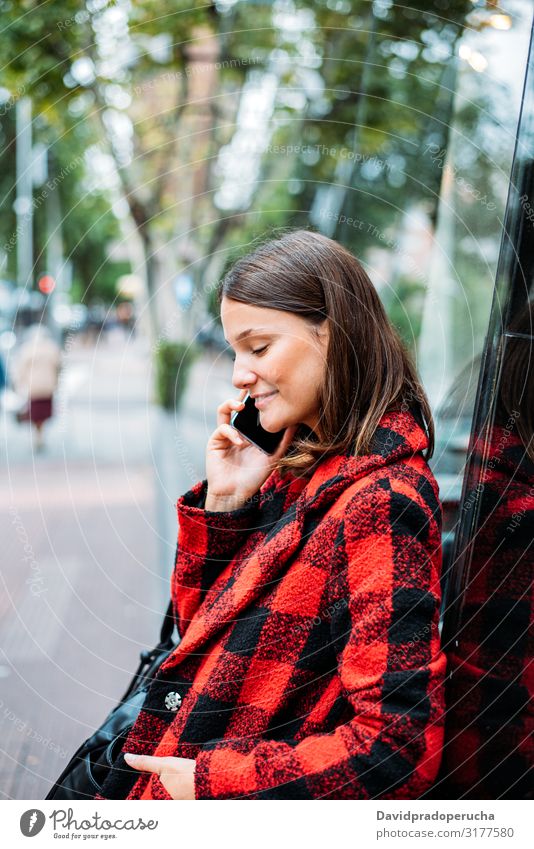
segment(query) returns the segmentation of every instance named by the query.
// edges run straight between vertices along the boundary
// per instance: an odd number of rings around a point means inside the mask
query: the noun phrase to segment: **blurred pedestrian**
[[[53,416],[53,395],[57,388],[61,362],[61,351],[47,328],[39,323],[27,329],[21,346],[15,357],[13,369],[13,381],[16,392],[25,399],[25,405],[17,416],[18,421],[29,421],[35,428],[35,439],[34,443],[36,451],[41,451],[44,446],[43,435],[43,423]]]

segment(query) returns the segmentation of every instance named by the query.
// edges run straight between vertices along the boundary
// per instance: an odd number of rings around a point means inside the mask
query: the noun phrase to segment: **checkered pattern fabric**
[[[447,703],[450,707],[447,716],[442,776],[435,788],[441,797],[484,799],[521,799],[534,797],[534,627],[534,584],[532,580],[534,557],[534,463],[529,458],[512,424],[495,426],[486,445],[484,438],[474,447],[474,461],[470,476],[472,483],[466,494],[463,508],[473,510],[478,499],[480,507],[467,559],[469,566],[465,579],[457,643],[449,654],[450,678],[447,684]]]
[[[431,785],[439,768],[443,742],[445,657],[441,651],[438,628],[440,601],[441,515],[437,485],[421,453],[427,446],[426,436],[410,412],[387,413],[377,430],[371,453],[361,457],[340,454],[322,461],[308,480],[272,473],[253,500],[240,510],[222,513],[205,511],[206,480],[198,483],[177,501],[179,532],[172,595],[181,642],[161,667],[122,751],[196,759],[195,796],[207,799],[419,798]],[[120,754],[98,798],[170,799],[158,776],[130,769]],[[174,712],[164,705],[169,691],[182,696],[181,708]]]

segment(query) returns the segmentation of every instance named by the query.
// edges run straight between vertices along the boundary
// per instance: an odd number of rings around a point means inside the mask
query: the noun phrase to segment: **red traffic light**
[[[56,283],[54,279],[51,275],[44,275],[39,279],[38,283],[38,287],[41,292],[46,295],[50,294],[54,290]]]

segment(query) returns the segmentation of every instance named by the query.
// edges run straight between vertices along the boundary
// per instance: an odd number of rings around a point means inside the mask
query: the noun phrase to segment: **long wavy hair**
[[[289,451],[277,463],[278,472],[308,477],[322,458],[342,452],[358,456],[369,453],[374,434],[384,413],[409,409],[425,429],[428,439],[427,460],[434,451],[434,427],[429,403],[411,359],[387,316],[374,286],[359,261],[341,244],[314,231],[295,230],[261,244],[254,251],[236,261],[219,284],[217,293],[220,306],[223,297],[254,306],[285,311],[302,316],[313,330],[327,318],[330,332],[326,355],[327,363],[323,383],[318,389],[317,401],[320,409],[320,438],[306,427],[298,429]]]

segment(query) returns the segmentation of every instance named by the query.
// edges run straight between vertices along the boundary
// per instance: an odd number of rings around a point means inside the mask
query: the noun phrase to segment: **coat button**
[[[182,698],[179,693],[172,691],[166,695],[165,700],[165,707],[169,710],[175,712],[178,710],[182,702]]]

